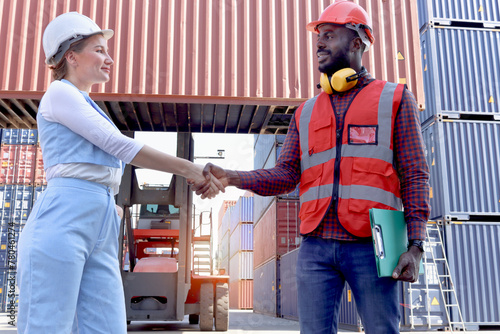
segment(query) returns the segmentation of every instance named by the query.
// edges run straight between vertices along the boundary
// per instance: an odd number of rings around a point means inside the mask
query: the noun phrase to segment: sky
[[[242,134],[209,134],[193,133],[195,163],[203,165],[209,162],[220,166],[225,169],[242,170],[252,170],[254,157],[254,135]],[[246,191],[233,187],[227,187],[225,193],[221,193],[214,199],[207,199],[203,200],[194,193],[193,199],[193,203],[195,207],[195,214],[212,209],[213,215],[213,224],[215,228],[215,238],[218,225],[218,214],[222,204],[223,200],[238,200]],[[135,132],[135,138],[144,143],[154,148],[172,155],[176,155],[176,147],[177,133],[155,132]],[[172,174],[149,170],[140,170],[137,175],[140,184],[146,182],[150,184],[169,184]],[[200,157],[208,157],[217,156],[217,150],[225,150],[225,159],[208,159]]]

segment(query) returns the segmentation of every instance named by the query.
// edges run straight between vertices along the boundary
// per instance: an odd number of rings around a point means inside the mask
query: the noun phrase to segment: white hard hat
[[[47,25],[43,35],[43,46],[46,58],[46,63],[50,65],[54,65],[58,64],[72,43],[92,35],[102,33],[106,40],[110,39],[114,34],[113,30],[109,29],[102,30],[93,20],[86,16],[76,12],[69,12],[58,16]]]

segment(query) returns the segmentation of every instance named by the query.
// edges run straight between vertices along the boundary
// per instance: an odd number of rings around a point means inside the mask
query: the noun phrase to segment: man
[[[416,102],[412,94],[404,86],[373,79],[361,65],[362,54],[374,43],[371,28],[371,21],[364,9],[351,1],[337,1],[324,10],[318,21],[307,24],[307,29],[317,33],[317,54],[323,92],[300,106],[294,115],[276,167],[246,172],[226,170],[208,163],[205,169],[206,174],[210,171],[226,185],[250,190],[260,195],[276,195],[292,191],[300,180],[300,211],[302,242],[298,256],[297,271],[298,307],[301,332],[309,334],[336,333],[339,307],[345,281],[349,282],[366,333],[386,334],[399,332],[399,308],[397,280],[415,282],[418,278],[418,266],[422,256],[426,222],[429,214],[428,182],[429,172],[426,164]],[[368,210],[373,207],[400,210],[404,206],[410,244],[407,252],[402,255],[392,277],[378,278],[369,222]]]

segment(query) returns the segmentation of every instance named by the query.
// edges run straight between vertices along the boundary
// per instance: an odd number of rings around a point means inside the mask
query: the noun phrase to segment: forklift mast
[[[124,209],[124,215],[120,229],[119,258],[125,296],[125,302],[128,324],[132,321],[182,321],[187,314],[191,324],[199,323],[201,331],[215,330],[224,331],[228,330],[229,276],[196,275],[193,271],[193,242],[195,238],[192,225],[193,195],[185,179],[174,175],[169,186],[147,187],[140,188],[135,172],[136,168],[128,164],[124,172],[116,203]],[[193,141],[190,133],[177,133],[177,157],[193,161]],[[138,203],[141,207],[137,223],[133,227],[132,207]],[[161,253],[153,251],[158,248],[169,250]],[[128,257],[129,266],[125,265]]]

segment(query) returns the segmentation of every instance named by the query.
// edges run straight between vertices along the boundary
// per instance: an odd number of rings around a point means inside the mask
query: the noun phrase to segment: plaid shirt
[[[395,164],[400,178],[402,199],[405,210],[405,218],[408,225],[408,238],[424,240],[426,223],[429,215],[429,169],[426,162],[417,105],[413,94],[406,89],[403,94],[402,100],[395,120],[394,141]],[[300,152],[299,135],[294,118],[293,118],[275,168],[247,171],[239,171],[242,189],[246,189],[263,196],[268,196],[288,193],[294,190],[300,179]],[[341,240],[357,240],[358,238],[350,234],[342,227],[334,210],[335,205],[331,205],[327,214],[317,228],[308,235]],[[332,95],[335,108],[338,128],[344,128],[344,115],[358,90],[367,85],[373,78],[368,74],[359,80],[357,86],[347,92]],[[303,103],[299,108],[303,107]]]

